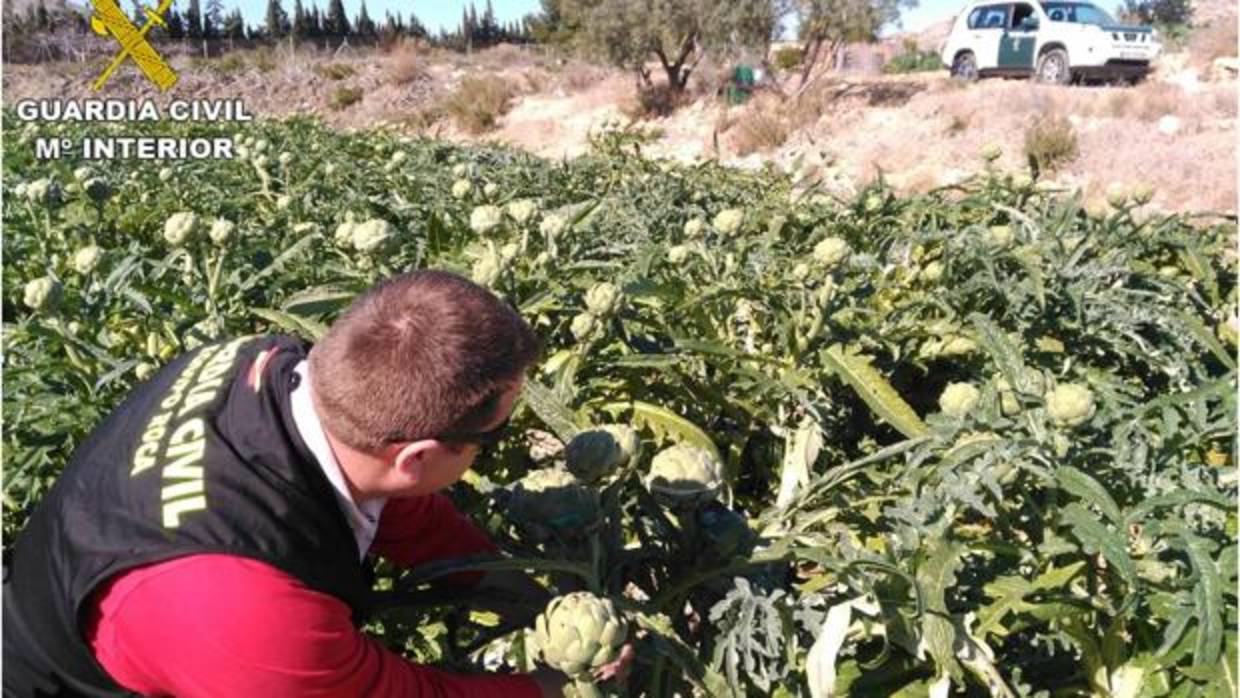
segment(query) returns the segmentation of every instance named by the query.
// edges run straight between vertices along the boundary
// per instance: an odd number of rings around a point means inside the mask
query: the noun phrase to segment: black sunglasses
[[[510,425],[511,416],[496,427],[490,430],[482,432],[445,432],[435,438],[440,441],[464,444],[473,444],[481,448],[491,447],[503,440]]]

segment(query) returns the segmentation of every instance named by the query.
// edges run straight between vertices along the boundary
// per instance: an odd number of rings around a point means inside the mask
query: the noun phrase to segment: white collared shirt
[[[376,535],[381,512],[386,502],[386,498],[371,499],[359,504],[354,501],[346,484],[342,470],[331,449],[311,397],[310,391],[308,363],[304,359],[294,369],[301,379],[291,395],[291,411],[297,430],[335,490],[336,498],[353,532],[361,558],[365,557]]]

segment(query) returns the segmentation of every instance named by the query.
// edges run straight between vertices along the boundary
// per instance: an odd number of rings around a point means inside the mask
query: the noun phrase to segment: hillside
[[[712,97],[721,69],[701,67],[691,87],[692,101],[669,116],[642,121],[651,138],[645,147],[648,154],[685,161],[714,158],[743,168],[756,168],[769,161],[826,175],[829,188],[847,192],[881,173],[900,190],[919,191],[951,184],[982,166],[978,153],[988,143],[1002,146],[1001,166],[1014,169],[1025,166],[1024,139],[1032,123],[1040,116],[1059,115],[1070,122],[1079,153],[1053,174],[1053,182],[1097,200],[1112,183],[1149,182],[1158,192],[1151,206],[1168,210],[1236,212],[1236,74],[1216,67],[1214,58],[1235,54],[1235,7],[1205,2],[1198,11],[1212,20],[1162,59],[1154,76],[1138,87],[1046,87],[1025,81],[991,80],[964,86],[949,79],[945,71],[902,76],[847,73],[825,77],[797,100],[766,94],[741,107],[726,107]],[[587,150],[591,132],[604,123],[627,119],[636,102],[630,74],[549,56],[537,49],[501,47],[467,56],[406,45],[385,53],[361,48],[332,52],[306,47],[239,51],[206,60],[192,56],[190,46],[168,51],[181,79],[175,91],[178,98],[243,98],[251,112],[267,118],[291,113],[314,114],[339,127],[368,127],[382,122],[407,131],[452,139],[504,142],[551,158],[571,157]],[[497,76],[512,94],[507,113],[499,115],[495,128],[478,136],[460,131],[444,115],[443,104],[468,76]],[[86,97],[102,58],[85,62],[6,67],[6,101],[53,95]],[[136,71],[121,70],[108,87],[111,96],[152,96]],[[923,48],[937,46],[947,30],[944,22],[916,36]],[[795,88],[794,76],[783,78],[787,90]]]

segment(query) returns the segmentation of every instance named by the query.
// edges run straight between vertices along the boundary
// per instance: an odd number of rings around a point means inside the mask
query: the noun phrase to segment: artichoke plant
[[[613,661],[618,657],[627,637],[627,625],[610,600],[597,597],[588,592],[573,592],[552,600],[536,621],[530,639],[537,656],[549,666],[575,679],[587,678],[592,671]]]
[[[580,432],[567,444],[565,451],[567,469],[584,483],[593,483],[634,462],[640,457],[641,443],[636,431],[626,425],[606,425]]]
[[[645,482],[646,487],[659,502],[670,508],[694,508],[714,499],[723,482],[721,464],[708,450],[691,445],[681,444],[663,450],[655,456]]]

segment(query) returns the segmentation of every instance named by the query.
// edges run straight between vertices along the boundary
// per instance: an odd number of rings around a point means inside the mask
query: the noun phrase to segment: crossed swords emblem
[[[92,30],[102,36],[112,35],[120,44],[120,51],[91,87],[98,91],[127,57],[132,58],[144,75],[162,90],[168,90],[177,80],[177,75],[149,43],[145,36],[154,25],[166,26],[162,16],[170,9],[173,0],[161,0],[157,8],[145,7],[147,19],[141,28],[133,25],[115,0],[91,0],[95,11],[90,20]]]

